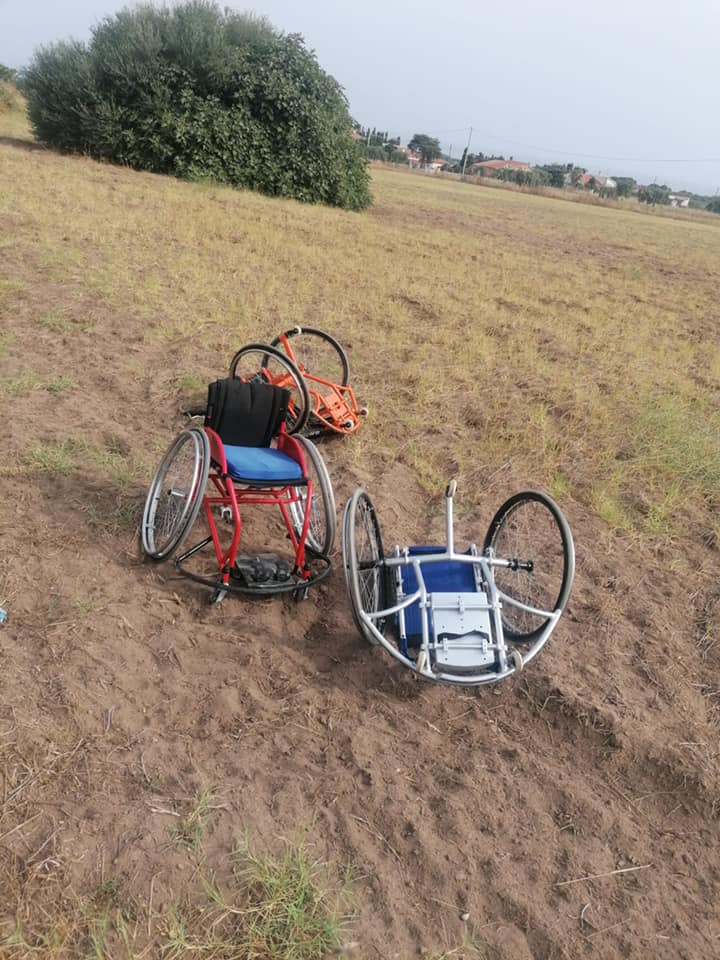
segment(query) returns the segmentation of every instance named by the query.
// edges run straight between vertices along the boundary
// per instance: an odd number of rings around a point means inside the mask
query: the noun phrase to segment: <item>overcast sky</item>
[[[301,33],[324,67],[344,86],[353,115],[359,122],[408,139],[415,131],[438,136],[444,149],[459,157],[473,127],[471,150],[498,153],[534,162],[573,161],[596,173],[625,174],[709,193],[720,189],[720,0],[499,0],[258,0],[248,3],[224,0],[222,5],[263,14],[282,30]],[[37,45],[70,37],[87,39],[91,25],[126,4],[123,0],[0,0],[0,63],[17,67],[27,63]]]

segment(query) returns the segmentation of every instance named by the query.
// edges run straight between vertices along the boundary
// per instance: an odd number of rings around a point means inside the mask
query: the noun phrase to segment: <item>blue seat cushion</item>
[[[268,447],[251,447],[224,445],[229,474],[234,479],[258,483],[291,483],[303,479],[302,469],[299,463],[277,449]]]
[[[477,588],[472,564],[455,561],[440,561],[431,563],[422,564],[422,574],[428,594],[437,593],[475,593]],[[422,634],[422,623],[421,614],[417,601],[404,611],[406,633],[409,640],[418,639]],[[410,566],[400,566],[403,593],[407,596],[415,592],[419,588],[414,569]],[[409,555],[421,557],[424,555],[442,553],[447,548],[438,546],[415,546],[409,548]],[[432,624],[430,620],[429,627],[432,633]]]

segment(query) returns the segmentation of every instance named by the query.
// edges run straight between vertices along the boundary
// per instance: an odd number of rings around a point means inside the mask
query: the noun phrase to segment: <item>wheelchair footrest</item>
[[[433,630],[433,638],[430,651],[431,662],[438,671],[462,672],[496,667],[498,660],[497,644],[493,640],[490,611],[487,596],[482,592],[469,593],[432,593],[429,598]]]
[[[243,586],[261,588],[265,586],[270,590],[279,583],[285,583],[290,580],[292,575],[290,567],[286,560],[274,554],[267,553],[252,555],[238,555],[235,564],[230,573],[232,579],[240,582]]]

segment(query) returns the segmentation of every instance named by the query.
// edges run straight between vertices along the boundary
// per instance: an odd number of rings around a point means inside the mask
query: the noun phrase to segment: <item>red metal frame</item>
[[[305,510],[302,529],[298,537],[293,525],[289,510],[289,504],[302,502],[302,498],[296,491],[295,486],[306,486],[306,502],[311,503],[313,488],[302,448],[296,440],[287,434],[283,423],[277,438],[277,449],[298,463],[301,467],[303,480],[293,484],[278,486],[260,483],[241,485],[229,475],[223,443],[217,433],[208,427],[204,428],[210,442],[211,466],[209,478],[215,489],[215,495],[208,494],[208,486],[203,498],[203,505],[215,551],[223,586],[229,586],[231,573],[236,561],[242,530],[240,504],[255,504],[278,505],[295,554],[294,573],[304,580],[309,580],[312,575],[306,565],[305,547],[311,511]],[[233,532],[230,546],[223,550],[213,510],[214,506],[228,507],[232,512]]]

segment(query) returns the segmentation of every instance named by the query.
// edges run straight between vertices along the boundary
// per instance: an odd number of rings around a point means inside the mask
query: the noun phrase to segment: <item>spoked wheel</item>
[[[296,327],[281,334],[272,341],[272,346],[283,350],[297,366],[302,374],[321,379],[337,385],[346,386],[349,382],[349,363],[345,351],[335,338],[321,330],[309,327]]]
[[[258,380],[283,387],[291,392],[286,423],[288,433],[293,434],[303,429],[307,422],[311,406],[310,398],[305,380],[295,364],[283,351],[269,345],[254,343],[243,347],[232,358],[229,375],[245,381]]]
[[[574,544],[568,524],[556,503],[544,493],[525,490],[509,498],[498,510],[489,527],[484,546],[486,556],[490,547],[494,558],[513,561],[510,567],[496,566],[492,567],[496,586],[506,597],[546,613],[564,609],[569,598],[574,576]],[[531,642],[537,639],[548,622],[549,618],[524,610],[505,601],[502,610],[502,624],[507,639],[517,642]]]
[[[210,466],[210,452],[209,441],[203,429],[191,428],[180,433],[171,444],[163,458],[150,486],[143,513],[141,535],[143,551],[149,559],[160,562],[168,559],[185,540],[196,518],[201,505]]]
[[[343,558],[347,584],[354,619],[362,635],[373,645],[379,642],[360,618],[359,612],[372,613],[385,608],[389,605],[387,585],[387,571],[383,564],[384,553],[380,528],[372,501],[365,491],[358,488],[346,505],[343,522],[342,540]],[[375,626],[384,635],[386,620],[374,620]]]
[[[309,439],[300,436],[296,438],[304,453],[309,477],[313,488],[310,506],[310,516],[306,544],[314,553],[327,557],[332,549],[336,531],[336,506],[331,481],[324,461],[316,447]],[[291,503],[289,506],[294,528],[297,535],[301,534],[307,507],[307,486],[293,487],[293,493],[300,498],[299,502]]]

